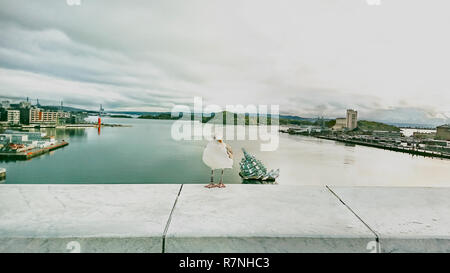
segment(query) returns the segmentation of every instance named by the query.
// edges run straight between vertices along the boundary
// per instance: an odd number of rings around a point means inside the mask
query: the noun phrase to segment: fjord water
[[[46,129],[46,133],[68,141],[71,145],[42,156],[26,161],[0,161],[0,167],[7,168],[7,178],[2,183],[58,184],[147,183],[209,183],[210,171],[202,161],[202,153],[207,141],[175,141],[171,136],[172,121],[160,120],[122,119],[105,118],[104,123],[116,123],[133,125],[130,127],[104,127],[99,134],[96,128],[76,129]],[[280,134],[279,148],[272,152],[262,152],[258,141],[226,141],[232,146],[234,153],[234,168],[225,172],[224,183],[243,183],[239,175],[239,162],[242,157],[242,147],[262,161],[269,168],[280,168],[280,177],[276,180],[280,184],[312,185],[403,186],[450,186],[450,160],[423,157],[361,146],[350,146],[337,142],[309,137]],[[218,170],[215,179],[220,179]]]

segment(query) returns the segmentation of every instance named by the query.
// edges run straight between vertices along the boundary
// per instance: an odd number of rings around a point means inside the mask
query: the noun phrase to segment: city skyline
[[[174,104],[191,104],[194,96],[200,96],[209,104],[279,104],[281,114],[292,114],[304,117],[339,117],[345,115],[345,109],[356,109],[362,118],[373,120],[437,125],[450,122],[449,93],[450,82],[445,69],[450,60],[448,50],[450,39],[444,35],[450,20],[446,14],[449,4],[441,0],[432,5],[419,1],[384,2],[379,6],[369,6],[366,1],[284,1],[273,3],[262,1],[192,1],[185,3],[178,1],[136,1],[132,4],[109,1],[81,2],[81,6],[69,6],[64,0],[41,3],[14,1],[0,1],[0,96],[14,100],[22,100],[27,97],[40,99],[42,104],[58,105],[61,100],[71,106],[96,110],[99,104],[112,111],[170,111]]]

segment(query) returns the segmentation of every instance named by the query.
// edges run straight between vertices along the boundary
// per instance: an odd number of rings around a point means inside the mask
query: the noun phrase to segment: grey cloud
[[[80,7],[69,7],[64,0],[44,1],[0,0],[0,95],[12,97],[28,96],[59,100],[92,107],[102,103],[107,107],[119,109],[167,109],[177,103],[191,104],[193,96],[202,96],[206,103],[224,104],[279,104],[281,112],[313,117],[320,115],[331,117],[342,116],[346,108],[357,108],[365,118],[390,117],[394,119],[444,121],[448,108],[450,82],[445,72],[445,64],[450,61],[448,50],[450,39],[442,34],[450,22],[446,12],[449,6],[446,2],[431,5],[415,0],[402,0],[386,3],[379,7],[368,7],[364,1],[268,1],[167,0],[163,1],[83,1]]]
[[[426,109],[416,108],[394,107],[390,109],[385,109],[375,110],[370,112],[366,114],[367,118],[374,120],[387,122],[406,123],[411,123],[429,125],[439,125],[445,123],[450,123],[450,116],[442,116],[438,117],[436,112],[427,110]]]

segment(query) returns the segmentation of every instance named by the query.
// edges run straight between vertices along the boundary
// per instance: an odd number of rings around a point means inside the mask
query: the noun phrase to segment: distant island
[[[244,118],[244,125],[259,125],[263,122],[258,115],[242,114],[242,115],[225,111],[217,113],[212,113],[211,116],[204,116],[201,114],[190,113],[190,120],[201,120],[202,123],[206,123],[210,122],[214,123],[221,122],[218,120],[212,120],[217,116],[222,115],[222,124],[232,124],[237,125],[243,123],[239,119]],[[155,113],[153,114],[142,115],[137,118],[144,119],[149,119],[172,120],[177,120],[183,117],[183,113],[181,113],[176,117],[172,117],[171,113]],[[300,117],[292,118],[283,118],[279,117],[279,122],[285,124],[305,124],[307,125],[315,123],[306,120],[302,120]],[[268,115],[264,124],[271,125],[272,123],[272,116]],[[227,116],[232,117],[233,121],[227,121]]]
[[[152,119],[169,120],[176,120],[181,118],[181,115],[177,117],[172,117],[170,112],[162,112],[160,113],[154,113],[141,115],[137,118],[142,119]]]
[[[114,118],[133,118],[132,116],[126,115],[114,114],[116,115],[111,115],[107,117]]]

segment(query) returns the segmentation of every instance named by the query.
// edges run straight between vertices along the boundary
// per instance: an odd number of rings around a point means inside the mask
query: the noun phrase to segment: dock
[[[365,146],[398,152],[399,152],[428,157],[441,158],[450,159],[450,154],[446,153],[427,150],[421,149],[413,149],[396,145],[391,145],[375,143],[371,143],[362,141],[353,140],[327,136],[316,136],[317,138],[337,141],[345,143]]]
[[[224,189],[207,189],[197,184],[69,185],[21,185],[5,184],[0,187],[0,252],[156,252],[160,253],[193,252],[279,252],[348,252],[371,253],[412,252],[441,252],[450,253],[450,188],[392,187],[354,187],[228,184]]]
[[[3,159],[26,160],[31,159],[31,158],[48,153],[51,151],[67,146],[69,143],[65,141],[61,141],[53,145],[43,148],[34,149],[22,152],[0,152],[0,158]]]

